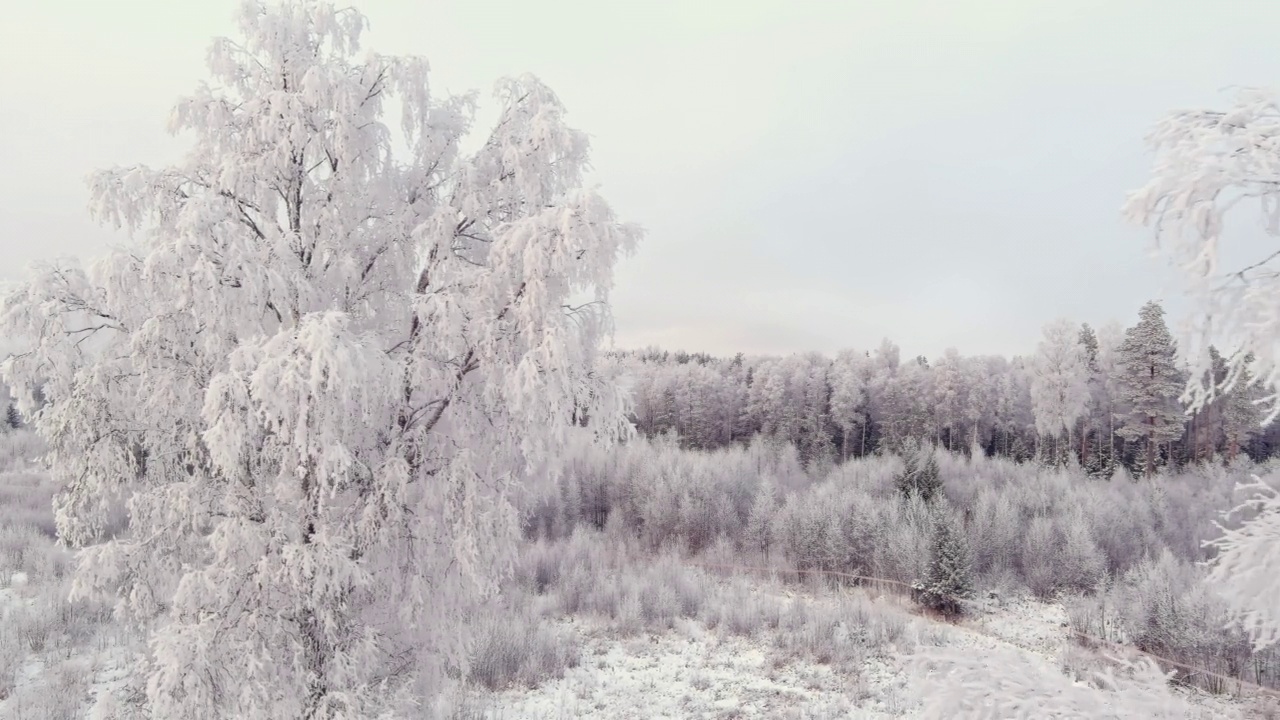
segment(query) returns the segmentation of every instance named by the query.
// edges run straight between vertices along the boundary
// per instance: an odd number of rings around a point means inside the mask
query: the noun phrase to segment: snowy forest
[[[902,361],[898,347],[887,339],[873,352],[841,351],[833,360],[816,353],[779,358],[723,358],[654,349],[613,354],[630,377],[635,427],[648,438],[674,431],[683,447],[714,450],[761,434],[796,447],[806,467],[826,467],[913,440],[935,444],[950,452],[974,452],[1045,464],[1075,463],[1092,475],[1110,476],[1119,466],[1143,475],[1218,458],[1230,463],[1243,452],[1257,462],[1272,457],[1273,431],[1263,432],[1260,390],[1249,381],[1247,364],[1242,381],[1189,414],[1181,398],[1192,372],[1180,359],[1159,303],[1144,305],[1135,324],[1125,330],[1114,324],[1098,330],[1062,319],[1046,325],[1034,357],[962,356],[953,349],[932,362],[923,356]],[[1227,361],[1211,346],[1208,382],[1221,386],[1227,379]]]
[[[1151,132],[1149,179],[1125,200],[1123,218],[1149,230],[1186,279],[1187,331],[1176,335],[1159,301],[1101,328],[1050,317],[1026,356],[905,357],[889,338],[872,350],[731,357],[614,345],[611,300],[617,267],[646,237],[588,178],[590,143],[553,90],[532,74],[498,81],[492,122],[478,120],[479,95],[440,92],[424,58],[376,54],[363,46],[364,15],[320,0],[242,3],[237,36],[212,41],[207,78],[176,104],[169,123],[188,148],[175,165],[107,167],[90,175],[90,216],[129,238],[92,259],[49,260],[8,289],[0,303],[1,375],[12,402],[0,432],[0,718],[93,720],[652,718],[1245,718],[1280,717],[1280,402],[1280,280],[1267,247],[1237,267],[1224,254],[1226,218],[1255,212],[1280,235],[1280,94],[1241,90],[1226,111],[1174,111]]]

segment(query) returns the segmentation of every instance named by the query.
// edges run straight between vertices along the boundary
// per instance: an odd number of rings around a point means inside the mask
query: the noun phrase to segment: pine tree
[[[934,507],[933,529],[928,570],[924,579],[913,584],[917,599],[924,605],[947,616],[960,615],[963,610],[960,600],[970,596],[973,590],[968,547],[955,521],[954,515],[945,503],[940,503]]]
[[[1126,330],[1125,338],[1120,347],[1120,383],[1121,399],[1127,404],[1117,433],[1126,440],[1142,442],[1145,450],[1145,474],[1154,475],[1160,445],[1180,438],[1184,430],[1184,417],[1178,401],[1183,389],[1183,378],[1175,364],[1176,346],[1163,318],[1164,312],[1159,304],[1153,301],[1142,306],[1139,324]]]

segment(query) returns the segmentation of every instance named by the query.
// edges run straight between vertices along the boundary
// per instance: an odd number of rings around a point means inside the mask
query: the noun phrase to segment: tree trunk
[[[1088,456],[1088,432],[1083,420],[1082,419],[1080,438],[1080,463],[1082,467],[1087,466]]]
[[[1155,420],[1154,416],[1148,416],[1149,432],[1146,445],[1147,454],[1146,475],[1150,476],[1154,475],[1155,467],[1155,454],[1156,446],[1154,434],[1154,430]]]

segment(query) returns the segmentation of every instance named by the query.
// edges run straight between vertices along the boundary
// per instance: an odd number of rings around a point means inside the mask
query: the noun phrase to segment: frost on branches
[[[1079,342],[1079,327],[1065,319],[1057,319],[1044,327],[1044,339],[1038,344],[1037,353],[1032,362],[1032,376],[1030,388],[1037,432],[1044,437],[1052,439],[1054,448],[1052,460],[1059,463],[1071,447],[1071,433],[1077,422],[1085,415],[1088,408],[1089,372],[1087,348]]]
[[[3,371],[49,444],[52,469],[66,484],[55,511],[61,536],[83,550],[74,591],[116,598],[117,615],[150,631],[150,649],[137,674],[150,718],[360,718],[404,708],[446,666],[465,666],[461,620],[470,600],[491,591],[510,559],[516,524],[506,493],[526,472],[555,473],[556,450],[571,431],[609,440],[626,431],[621,395],[592,365],[598,343],[610,327],[606,301],[615,259],[639,239],[582,180],[587,137],[565,126],[557,97],[531,76],[499,83],[500,119],[478,152],[461,157],[457,144],[468,130],[474,97],[439,99],[430,93],[425,60],[368,54],[356,61],[364,17],[322,2],[295,1],[270,6],[248,1],[239,13],[242,40],[216,40],[208,58],[214,81],[177,105],[171,129],[192,131],[196,143],[181,165],[160,169],[130,167],[98,172],[91,181],[95,216],[134,233],[136,246],[112,253],[89,269],[49,268],[4,301],[5,329],[32,340],[30,350],[7,361]],[[393,155],[393,132],[380,118],[394,96],[407,156]],[[36,411],[36,384],[42,384],[49,404]]]
[[[1158,247],[1183,267],[1190,281],[1196,311],[1194,340],[1198,345],[1185,398],[1196,412],[1219,393],[1256,383],[1267,393],[1259,400],[1270,407],[1264,425],[1280,414],[1280,272],[1276,272],[1280,254],[1266,243],[1249,249],[1251,263],[1236,267],[1220,268],[1226,216],[1234,208],[1254,208],[1268,242],[1280,235],[1280,94],[1254,89],[1239,92],[1227,111],[1196,110],[1171,113],[1148,138],[1157,155],[1150,182],[1129,197],[1125,212],[1131,219],[1153,227]],[[1280,640],[1280,616],[1275,609],[1280,587],[1280,506],[1273,491],[1261,489],[1254,507],[1258,514],[1236,530],[1227,531],[1217,544],[1219,552],[1213,574],[1214,587],[1224,596],[1261,646]],[[1207,347],[1213,341],[1228,349],[1226,378],[1216,381]],[[1232,241],[1249,245],[1248,235]],[[1238,228],[1256,224],[1234,224]]]

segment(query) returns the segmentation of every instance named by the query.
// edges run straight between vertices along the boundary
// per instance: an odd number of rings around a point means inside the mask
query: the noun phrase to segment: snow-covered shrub
[[[881,538],[875,549],[872,576],[902,583],[910,583],[924,576],[928,569],[934,518],[931,508],[919,495],[913,494],[905,500],[883,506]]]
[[[925,647],[917,651],[912,664],[923,704],[919,716],[928,720],[961,720],[987,718],[1078,718],[1125,720],[1140,718],[1179,720],[1194,716],[1195,708],[1167,687],[1166,677],[1154,662],[1144,661],[1095,671],[1087,684],[1079,683],[1039,657],[1013,648],[997,648],[979,653],[960,647]]]
[[[561,678],[566,670],[578,665],[579,651],[576,637],[572,632],[548,626],[526,612],[521,612],[511,608],[499,608],[471,621],[476,628],[468,655],[468,680],[490,690],[500,690],[516,686],[534,687],[550,679]]]
[[[14,691],[3,707],[8,717],[38,720],[82,720],[85,716],[85,705],[90,677],[81,668],[63,664],[45,670],[39,681],[26,684]]]
[[[814,493],[790,495],[779,514],[775,527],[779,545],[783,548],[787,558],[800,570],[821,569],[831,569],[831,538],[835,521],[831,507],[827,505]]]
[[[1234,678],[1257,677],[1256,683],[1274,683],[1280,677],[1274,654],[1253,652],[1246,634],[1237,628],[1228,628],[1228,608],[1204,582],[1204,569],[1177,558],[1167,549],[1157,557],[1145,560],[1123,576],[1109,595],[1109,603],[1115,610],[1124,639],[1144,651],[1175,661]],[[1226,690],[1219,679],[1178,669],[1177,678],[1215,692]]]
[[[969,524],[967,529],[973,570],[977,577],[993,577],[1016,571],[1019,564],[1025,528],[1012,495],[987,488],[980,493],[971,507]]]
[[[11,470],[0,473],[0,528],[19,526],[33,528],[49,539],[57,537],[52,509],[56,486],[45,474],[26,470]]]
[[[849,670],[861,665],[867,654],[867,650],[858,627],[854,623],[857,617],[846,605],[795,601],[782,611],[774,646],[777,659],[785,661],[804,659]]]
[[[1106,574],[1105,561],[1091,534],[1091,524],[1077,511],[1059,515],[1055,517],[1043,516],[1031,518],[1022,547],[1020,567],[1028,587],[1039,597],[1048,598],[1060,592],[1091,591]]]
[[[4,618],[0,623],[0,702],[8,697],[16,686],[17,674],[29,652],[24,645],[24,641],[15,622],[8,618]]]
[[[659,631],[669,629],[677,618],[693,618],[700,614],[707,596],[708,580],[702,572],[671,556],[645,557],[637,548],[611,547],[609,537],[598,531],[579,528],[569,540],[554,543],[538,542],[526,548],[517,563],[512,585],[526,593],[546,595],[553,609],[566,615],[581,614],[596,615],[612,622],[625,634],[649,630]]]
[[[700,619],[710,629],[718,629],[731,635],[750,636],[777,629],[780,625],[785,603],[782,599],[760,592],[752,584],[737,578],[706,602]]]

